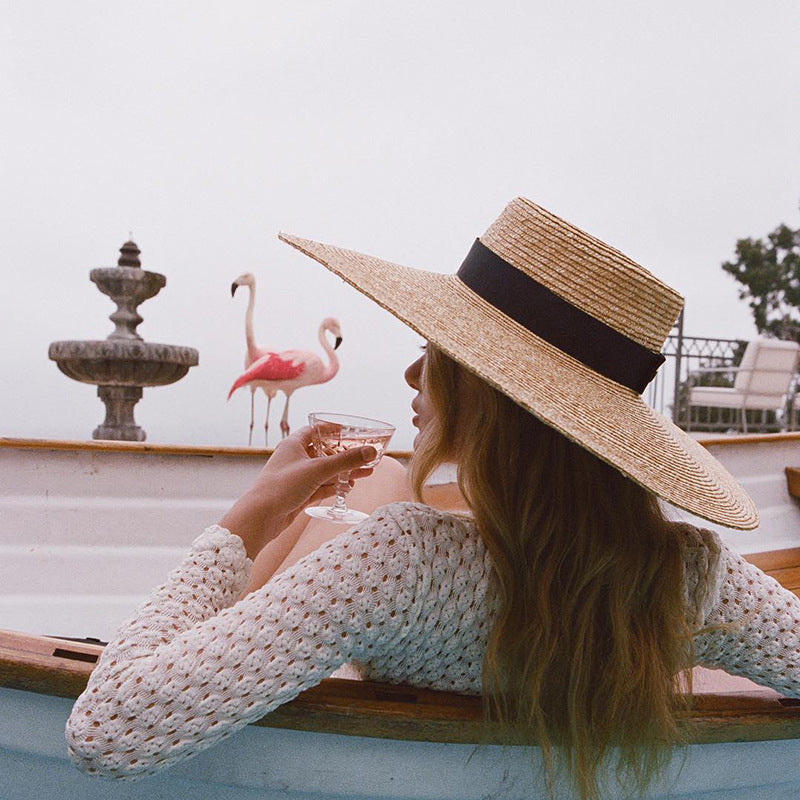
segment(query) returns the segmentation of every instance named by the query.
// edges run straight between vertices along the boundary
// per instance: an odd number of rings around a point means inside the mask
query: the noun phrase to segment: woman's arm
[[[74,761],[90,772],[103,772],[123,777],[150,771],[204,748],[266,710],[288,700],[309,682],[314,683],[341,663],[339,650],[321,645],[309,654],[308,671],[299,668],[294,656],[314,637],[316,619],[310,612],[294,625],[296,610],[332,582],[331,570],[343,578],[330,592],[331,605],[340,604],[333,614],[317,601],[315,611],[336,620],[332,630],[347,640],[347,629],[359,616],[340,617],[340,610],[351,603],[352,581],[365,579],[347,571],[353,567],[352,552],[340,554],[345,564],[328,561],[317,570],[307,566],[302,578],[286,572],[287,582],[276,584],[272,592],[255,593],[234,606],[249,580],[252,561],[280,532],[292,524],[305,505],[331,496],[334,477],[346,468],[356,478],[372,473],[358,466],[374,458],[374,447],[313,459],[309,455],[311,429],[305,428],[279,445],[253,485],[224,516],[220,526],[213,526],[196,539],[187,558],[150,597],[106,648],[68,721],[67,736]],[[347,651],[358,640],[354,635],[343,650]],[[290,594],[297,601],[285,605]],[[347,551],[349,538],[340,544]]]
[[[406,524],[401,526],[390,509],[381,510],[348,535],[338,537],[233,606],[228,604],[239,594],[250,570],[242,539],[215,525],[195,540],[188,556],[107,647],[67,723],[67,739],[72,760],[85,772],[119,778],[131,778],[152,773],[198,753],[327,677],[340,665],[353,659],[369,660],[375,654],[401,646],[399,639],[414,634],[419,602],[416,540]]]
[[[295,520],[274,539],[260,551],[253,563],[250,579],[242,595],[248,594],[262,586],[279,571],[289,555],[302,539],[309,523],[316,521],[304,514],[299,514]]]
[[[722,669],[731,674],[743,676],[786,695],[800,697],[800,599],[739,555],[724,548],[722,552],[722,581],[719,594],[705,620],[706,629],[695,637],[695,656],[697,661],[705,666]]]

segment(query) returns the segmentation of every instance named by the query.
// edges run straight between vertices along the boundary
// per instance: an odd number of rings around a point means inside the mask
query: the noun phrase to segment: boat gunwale
[[[184,455],[212,456],[257,457],[262,458],[269,457],[275,450],[271,448],[223,446],[164,444],[105,440],[62,440],[27,438],[0,437],[0,448],[7,449],[34,450],[82,451],[91,452],[116,452],[137,454]],[[386,455],[406,461],[411,457],[411,451],[387,451]]]
[[[328,678],[252,724],[257,726],[409,741],[470,744],[536,744],[523,732],[510,734],[485,720],[480,696],[459,694],[377,682]],[[800,739],[800,701],[776,697],[774,691],[757,691],[695,694],[691,712],[681,718],[681,732],[686,744],[700,744]],[[0,687],[75,699],[85,687],[95,664],[79,658],[97,656],[102,652],[102,645],[11,631],[0,631]]]
[[[790,431],[788,432],[783,432],[756,434],[741,434],[711,436],[708,438],[697,438],[697,443],[705,447],[714,446],[725,446],[729,445],[786,442],[800,441],[800,431]]]

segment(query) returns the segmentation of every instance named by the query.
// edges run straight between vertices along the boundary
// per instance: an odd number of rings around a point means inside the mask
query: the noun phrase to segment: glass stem
[[[334,503],[330,508],[329,513],[336,515],[347,512],[346,496],[349,492],[351,487],[349,483],[350,475],[350,471],[338,473],[337,482],[335,486],[336,499]]]

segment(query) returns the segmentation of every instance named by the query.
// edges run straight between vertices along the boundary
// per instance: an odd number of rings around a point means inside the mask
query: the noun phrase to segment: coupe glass
[[[313,430],[313,443],[316,456],[331,455],[355,448],[371,445],[375,448],[377,456],[363,467],[368,468],[378,464],[395,430],[394,426],[381,421],[363,417],[335,413],[317,412],[309,414],[308,421]],[[336,498],[332,506],[315,506],[306,508],[305,512],[310,516],[338,523],[355,524],[368,517],[367,513],[347,508],[346,496],[350,489],[350,471],[339,473],[335,488]]]

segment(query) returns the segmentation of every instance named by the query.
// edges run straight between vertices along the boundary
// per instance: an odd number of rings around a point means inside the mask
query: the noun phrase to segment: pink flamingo
[[[234,280],[231,286],[231,296],[233,297],[236,291],[239,286],[247,286],[249,290],[249,298],[245,318],[245,331],[247,351],[245,358],[245,369],[256,360],[269,352],[268,348],[262,347],[256,344],[253,329],[253,316],[255,300],[256,281],[255,276],[251,273],[244,273]]]
[[[291,350],[281,352],[265,351],[263,355],[252,363],[236,380],[229,391],[228,398],[239,388],[245,385],[250,386],[252,392],[261,387],[267,395],[268,401],[265,429],[265,444],[268,433],[268,426],[271,401],[279,390],[286,394],[286,402],[280,424],[282,437],[289,436],[288,410],[290,398],[293,392],[302,386],[324,383],[332,379],[338,373],[339,363],[334,351],[338,348],[342,340],[339,322],[333,318],[326,318],[321,323],[318,334],[319,340],[328,357],[328,363],[324,364],[317,354],[309,351]],[[326,336],[329,331],[335,338],[335,344],[331,346]],[[250,442],[252,442],[253,418],[251,405]]]
[[[270,352],[268,348],[259,346],[255,340],[253,326],[253,316],[255,300],[256,280],[254,275],[248,272],[241,275],[234,280],[231,286],[231,296],[233,297],[240,286],[247,286],[249,290],[249,298],[245,318],[245,333],[247,350],[244,361],[245,370],[254,362]],[[276,392],[263,385],[251,384],[251,411],[249,441],[250,446],[252,442],[252,435],[254,424],[254,397],[258,388],[262,388],[268,396],[268,405],[275,396]]]

